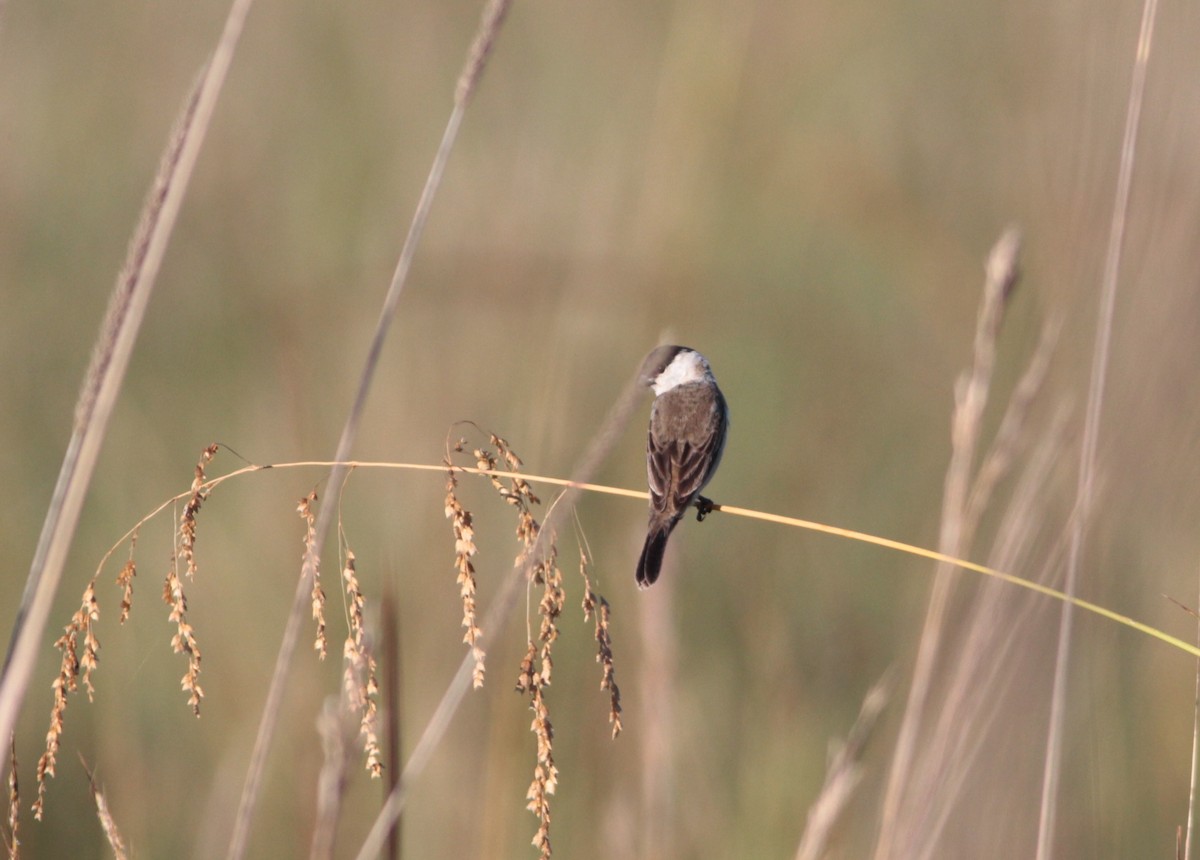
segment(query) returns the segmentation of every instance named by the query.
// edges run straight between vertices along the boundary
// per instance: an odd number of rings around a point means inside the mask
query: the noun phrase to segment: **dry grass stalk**
[[[94,595],[94,578],[85,589],[80,607],[74,614],[54,646],[62,653],[59,673],[52,684],[54,699],[46,741],[46,748],[38,762],[36,776],[38,792],[32,810],[36,820],[42,820],[47,778],[55,776],[56,758],[64,725],[64,719],[69,693],[77,690],[81,670],[90,701],[95,693],[89,675],[97,667],[99,644],[93,632],[93,622],[99,618],[99,608]],[[83,652],[79,651],[79,635],[83,634]]]
[[[10,746],[8,784],[8,813],[7,817],[8,829],[6,836],[6,848],[10,860],[18,860],[20,853],[20,818],[19,814],[20,800],[15,739],[15,733],[10,738]]]
[[[324,660],[327,654],[326,625],[324,615],[325,594],[320,579],[319,559],[316,547],[316,518],[312,510],[312,505],[318,498],[317,491],[313,490],[309,495],[299,500],[296,510],[305,523],[304,548],[302,559],[302,571],[312,568],[312,580],[310,597],[312,618],[316,623],[316,632],[313,646],[320,659]]]
[[[886,675],[868,690],[856,720],[845,742],[837,746],[830,758],[821,792],[808,811],[806,826],[796,853],[796,860],[816,860],[824,856],[834,829],[859,783],[862,775],[861,757],[878,719],[890,697],[890,676]]]
[[[189,499],[180,518],[179,552],[186,564],[186,573],[189,579],[193,579],[197,570],[194,553],[196,534],[196,517],[209,492],[205,485],[207,481],[205,467],[217,453],[219,446],[215,443],[205,448],[196,466]]]
[[[29,574],[0,683],[0,738],[11,733],[36,662],[36,651],[46,625],[102,441],[121,386],[170,235],[238,37],[249,0],[236,0],[214,58],[192,88],[168,141],[108,306],[76,406],[74,426]]]
[[[336,832],[347,781],[347,766],[351,731],[346,710],[353,705],[348,699],[331,696],[326,699],[323,709],[317,719],[317,727],[324,753],[322,766],[318,776],[316,816],[310,850],[310,860],[322,860],[333,856]]]
[[[1015,459],[1024,447],[1026,423],[1034,400],[1041,390],[1053,355],[1060,329],[1059,320],[1044,324],[1038,347],[1010,397],[1006,410],[992,443],[975,477],[963,517],[963,544],[968,546],[997,485],[1011,470]]]
[[[1035,602],[1031,594],[1001,587],[996,583],[983,583],[964,613],[963,635],[952,650],[942,674],[946,681],[937,708],[938,716],[915,766],[907,791],[917,802],[909,805],[904,829],[906,838],[900,853],[908,858],[940,857],[953,849],[940,842],[947,823],[957,815],[969,814],[963,799],[974,768],[989,741],[989,734],[1003,710],[996,703],[1006,699],[1020,664],[1020,647],[1031,631],[1028,625]],[[999,526],[987,563],[996,569],[1013,570],[1026,564],[1045,519],[1043,501],[1063,452],[1066,411],[1061,410],[1052,427],[1029,458]],[[1047,581],[1061,561],[1061,553],[1051,551],[1044,558],[1039,581]]]
[[[939,843],[948,822],[962,806],[962,789],[981,753],[998,712],[996,704],[1014,675],[1015,658],[1032,604],[1028,595],[985,584],[963,609],[960,640],[934,654],[942,684],[939,701],[928,700],[928,679],[920,707],[937,716],[926,725],[916,725],[910,741],[920,736],[924,744],[911,746],[903,771],[901,796],[894,798],[875,855],[925,858],[943,855],[949,847]],[[975,367],[960,385],[955,418],[955,450],[950,471],[958,470],[953,498],[949,474],[942,534],[955,537],[958,554],[968,553],[981,515],[997,484],[1007,476],[1026,441],[1023,432],[1031,405],[1041,389],[1058,327],[1047,325],[1037,350],[1011,396],[999,429],[975,474],[969,469],[979,437],[994,356],[998,308],[988,312],[989,303],[1003,300],[1011,291],[1015,258],[1000,243],[989,265],[989,284],[1010,284],[986,290],[977,338]],[[1023,563],[1039,534],[1043,500],[1056,463],[1061,459],[1066,412],[1060,412],[1050,430],[1028,461],[997,532],[988,564],[995,569],[1013,570]],[[934,598],[924,637],[942,646],[941,617],[932,628]],[[1040,580],[1045,581],[1059,556],[1051,554]],[[888,791],[897,785],[899,743]]]
[[[380,777],[383,769],[377,726],[378,719],[377,702],[379,692],[376,663],[368,647],[363,617],[364,599],[357,580],[355,555],[348,549],[342,575],[349,604],[350,631],[344,645],[344,692],[348,709],[357,718],[365,756],[366,768],[374,778]]]
[[[109,808],[103,790],[95,783],[94,775],[81,756],[80,758],[88,777],[90,787],[100,823],[103,831],[116,860],[127,860],[127,851],[122,837]]]
[[[597,652],[596,661],[602,665],[602,675],[600,690],[610,692],[610,704],[609,721],[612,727],[612,738],[616,739],[622,730],[620,690],[616,683],[610,629],[610,605],[603,596],[593,591],[588,571],[588,555],[581,550],[580,555],[580,572],[584,580],[585,593],[582,603],[585,622],[595,616],[595,637],[597,644]]]
[[[991,250],[985,268],[985,281],[974,341],[973,366],[959,378],[955,387],[955,406],[951,427],[952,453],[945,480],[938,551],[948,556],[961,557],[970,534],[965,518],[969,497],[972,470],[995,363],[996,338],[1018,274],[1017,263],[1021,237],[1015,228],[1009,228]],[[918,648],[912,680],[893,759],[883,803],[880,832],[875,851],[876,860],[883,860],[892,855],[898,822],[927,701],[941,644],[954,578],[954,567],[939,563]]]
[[[173,557],[164,583],[163,594],[163,601],[170,606],[169,620],[176,625],[176,632],[172,638],[171,643],[174,652],[185,654],[188,659],[188,669],[181,681],[181,689],[189,694],[189,704],[197,718],[200,714],[200,703],[204,693],[198,681],[201,669],[201,653],[192,627],[186,619],[187,602],[182,583],[178,575],[176,558]]]
[[[451,520],[455,541],[455,565],[463,610],[462,625],[466,630],[462,641],[468,645],[474,662],[472,684],[475,689],[483,686],[485,675],[485,652],[479,644],[482,633],[477,621],[475,596],[476,592],[475,568],[471,559],[476,553],[472,515],[459,501],[456,490],[458,482],[449,450],[443,460],[447,468],[445,515]],[[456,453],[463,450],[464,440],[458,440],[453,449]]]

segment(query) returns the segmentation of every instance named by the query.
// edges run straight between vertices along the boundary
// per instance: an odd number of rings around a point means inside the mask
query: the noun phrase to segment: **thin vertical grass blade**
[[[1080,456],[1075,505],[1076,514],[1072,522],[1065,577],[1064,592],[1070,598],[1075,597],[1085,530],[1089,523],[1094,490],[1097,442],[1107,374],[1117,286],[1136,150],[1136,143],[1158,0],[1145,0],[1131,81],[1111,225],[1101,286],[1100,302]],[[1037,860],[1052,858],[1058,786],[1061,769],[1067,681],[1070,660],[1074,607],[1069,600],[1062,604],[1043,777],[1042,798],[1036,856]]]
[[[10,736],[36,661],[36,655],[100,449],[168,243],[251,1],[235,0],[216,51],[187,100],[186,106],[169,142],[113,294],[77,404],[74,426],[31,566],[0,680],[0,737]]]

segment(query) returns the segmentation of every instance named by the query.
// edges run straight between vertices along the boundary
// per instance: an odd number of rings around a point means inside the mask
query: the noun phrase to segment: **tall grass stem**
[[[360,422],[386,337],[394,317],[418,246],[475,85],[482,73],[510,0],[492,0],[485,7],[483,20],[470,52],[456,91],[454,103],[408,230],[368,351],[354,400],[346,419],[335,453],[335,464],[326,486],[339,486],[344,478],[347,461],[357,437]],[[250,823],[256,806],[267,757],[278,722],[286,680],[305,617],[315,570],[315,559],[319,558],[337,506],[326,504],[321,507],[315,528],[314,552],[307,554],[288,617],[251,756],[227,855],[232,860],[239,860],[245,853]]]

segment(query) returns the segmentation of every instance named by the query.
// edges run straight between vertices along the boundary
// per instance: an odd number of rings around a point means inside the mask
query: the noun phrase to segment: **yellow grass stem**
[[[804,529],[869,544],[938,562],[949,564],[1017,586],[1072,605],[1157,639],[1189,655],[1200,658],[1200,647],[1139,621],[1098,604],[1076,597],[1070,597],[1058,589],[980,564],[900,541],[833,525],[728,505],[715,505],[713,510],[732,515]],[[257,471],[307,467],[331,468],[339,465],[356,469],[396,469],[445,473],[448,467],[444,464],[433,464],[355,461],[339,463],[332,461],[300,461],[280,464],[247,466],[208,481],[203,488],[210,491],[227,480]],[[463,473],[505,478],[521,478],[527,481],[628,498],[648,499],[647,492],[526,473],[456,466],[452,469]],[[165,501],[135,524],[105,555],[100,563],[101,568],[110,556],[139,530],[142,525],[178,501],[190,496],[194,490],[190,489]]]

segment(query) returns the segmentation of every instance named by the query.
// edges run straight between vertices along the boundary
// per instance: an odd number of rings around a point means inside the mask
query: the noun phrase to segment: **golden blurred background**
[[[358,459],[439,463],[453,422],[468,419],[507,438],[532,473],[567,477],[628,376],[664,333],[707,354],[732,408],[724,465],[707,492],[718,502],[812,519],[932,547],[937,538],[955,378],[969,362],[985,254],[1009,222],[1024,231],[1023,275],[1001,332],[990,434],[1048,319],[1064,325],[1049,374],[1024,431],[1031,452],[1064,408],[1068,427],[1038,508],[1037,539],[1018,574],[1038,579],[1056,566],[1071,507],[1097,309],[1140,7],[1129,3],[628,2],[515,4],[464,124],[384,354],[355,453]],[[16,738],[25,808],[32,799],[58,658],[52,644],[105,551],[144,514],[189,485],[200,450],[217,440],[256,464],[330,458],[480,10],[476,3],[339,4],[261,2],[253,7],[158,282],[93,484]],[[931,563],[852,542],[718,514],[678,530],[661,587],[638,594],[632,577],[646,518],[644,502],[589,495],[558,542],[568,595],[549,700],[560,776],[551,833],[556,857],[791,858],[822,782],[830,742],[847,734],[868,688],[891,666],[898,686],[864,758],[863,780],[835,836],[831,857],[868,857],[932,577]],[[70,429],[73,403],[109,293],[176,113],[221,30],[225,4],[9,3],[0,5],[0,479],[8,500],[1,522],[0,635],[6,640]],[[326,476],[315,469],[262,472],[221,486],[202,509],[188,612],[203,651],[204,716],[190,715],[160,591],[173,546],[171,512],[140,530],[133,618],[118,628],[120,548],[99,579],[101,650],[95,703],[73,696],[44,823],[22,820],[23,857],[108,857],[77,752],[89,762],[136,857],[222,857],[299,566],[303,528],[293,506]],[[1098,449],[1100,497],[1081,566],[1080,595],[1191,640],[1196,622],[1162,595],[1197,603],[1200,397],[1193,389],[1200,356],[1200,8],[1164,2],[1152,50]],[[1077,615],[1055,857],[1173,857],[1177,826],[1186,822],[1196,666],[1184,653],[1100,618]],[[524,600],[502,630],[488,630],[489,685],[467,697],[403,817],[406,858],[531,857],[535,819],[523,808],[535,758],[526,699],[511,691],[525,644]],[[385,580],[398,596],[405,746],[410,749],[463,655],[452,538],[438,473],[358,470],[340,502],[374,627]],[[1058,605],[1041,598],[1030,603],[1006,683],[978,689],[989,716],[931,857],[1033,856]],[[324,551],[333,655],[322,665],[304,647],[294,664],[249,853],[257,857],[306,856],[322,752],[315,725],[324,698],[338,691],[341,622],[335,535]],[[608,598],[626,731],[612,742],[576,569],[581,534],[591,547],[597,588]],[[480,607],[486,608],[517,551],[511,514],[483,481],[462,479],[463,498],[477,518]],[[381,787],[356,771],[349,787],[337,856],[353,857],[378,808]],[[597,480],[643,490],[646,401]],[[984,561],[1016,478],[1008,479],[971,556]],[[244,464],[223,449],[210,476]],[[981,581],[960,575],[963,606]]]

